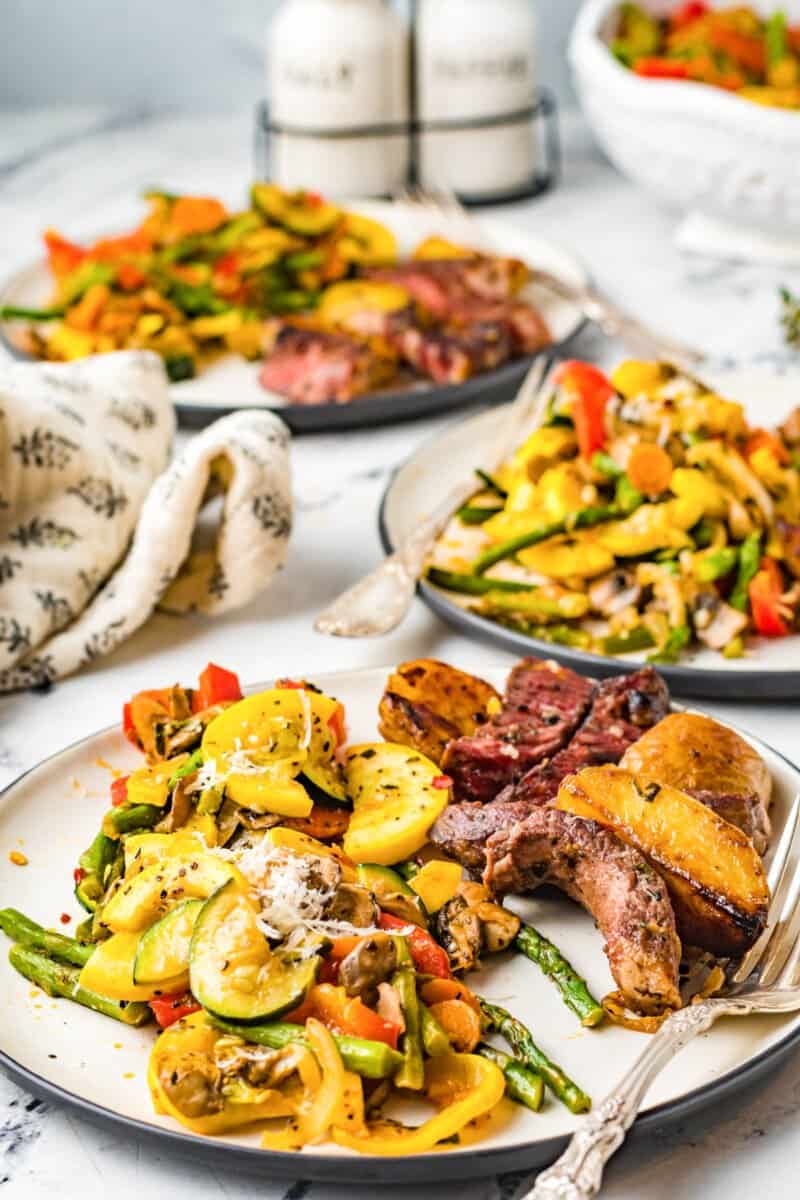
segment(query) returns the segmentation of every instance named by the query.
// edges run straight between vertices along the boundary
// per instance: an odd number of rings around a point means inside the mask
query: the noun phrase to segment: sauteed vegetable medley
[[[149,211],[139,226],[123,236],[102,239],[91,245],[76,245],[51,229],[43,236],[55,289],[50,306],[40,310],[4,308],[2,318],[35,321],[29,333],[30,348],[38,357],[68,361],[124,348],[149,349],[162,355],[171,380],[191,378],[214,353],[233,352],[254,359],[262,357],[264,317],[315,309],[325,289],[360,266],[392,263],[398,255],[394,233],[369,217],[342,210],[312,191],[286,192],[271,183],[254,183],[248,208],[232,212],[217,198],[148,192]]]
[[[750,7],[738,5],[715,10],[702,0],[688,0],[676,6],[667,19],[658,20],[637,4],[625,3],[620,6],[618,29],[611,47],[618,60],[644,78],[696,81],[725,89],[760,104],[791,109],[800,108],[800,27],[789,27],[785,14],[780,9],[764,19]]]
[[[148,1078],[154,1107],[197,1134],[212,1135],[260,1122],[264,1148],[290,1150],[327,1140],[370,1154],[412,1154],[457,1142],[465,1129],[493,1111],[504,1095],[536,1111],[546,1087],[575,1113],[587,1110],[591,1100],[534,1042],[529,1030],[503,1009],[483,1002],[459,976],[484,955],[513,946],[552,976],[567,1003],[587,1029],[602,1020],[603,1010],[556,948],[428,844],[428,831],[451,800],[451,779],[409,740],[347,746],[344,706],[305,681],[284,680],[266,692],[243,698],[235,674],[210,664],[196,688],[172,687],[139,693],[124,708],[123,733],[146,757],[142,766],[111,784],[111,803],[97,834],[74,868],[75,895],[89,915],[73,937],[49,931],[13,908],[0,911],[0,927],[15,941],[9,956],[14,968],[45,990],[134,1027],[155,1020],[162,1029],[152,1048]],[[490,685],[474,680],[453,730],[467,733],[499,703]],[[383,1115],[384,1105],[394,1097],[415,1097],[429,1106],[428,1117],[411,1129]],[[493,1029],[510,1043],[505,1050],[484,1040]]]
[[[698,642],[731,658],[745,654],[755,635],[777,639],[797,632],[800,607],[800,410],[795,410],[775,432],[749,426],[742,407],[663,363],[628,361],[608,377],[589,363],[566,362],[555,372],[544,421],[493,478],[481,475],[475,495],[452,519],[435,548],[426,574],[435,585],[466,596],[475,612],[533,636],[610,655],[646,650],[654,661],[673,661]]]

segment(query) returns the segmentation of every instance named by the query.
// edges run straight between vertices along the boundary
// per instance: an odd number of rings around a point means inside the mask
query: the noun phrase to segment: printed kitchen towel
[[[284,562],[292,519],[288,429],[274,414],[248,410],[220,420],[195,437],[169,466],[175,422],[161,359],[149,352],[122,352],[68,364],[13,364],[0,366],[0,692],[41,685],[67,675],[113,649],[146,621],[157,606],[179,613],[195,610],[218,614],[244,604],[265,587]],[[198,520],[206,525],[207,546],[197,549]]]

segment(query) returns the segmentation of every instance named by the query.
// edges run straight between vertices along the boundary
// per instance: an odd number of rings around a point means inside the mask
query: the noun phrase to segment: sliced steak
[[[406,362],[422,374],[440,383],[460,383],[476,374],[496,368],[511,357],[512,343],[508,328],[500,321],[476,321],[463,328],[446,328],[440,331],[413,326],[404,328],[392,335],[390,340]]]
[[[680,1005],[678,978],[681,950],[673,910],[665,884],[637,850],[625,844],[601,825],[551,808],[536,808],[520,822],[512,810],[516,806],[495,804],[490,809],[502,808],[510,827],[498,829],[489,836],[485,849],[486,863],[483,882],[496,894],[533,892],[544,884],[554,884],[590,912],[603,936],[611,972],[627,1003],[638,1012],[655,1012]],[[478,825],[484,819],[476,814]]]
[[[432,844],[476,874],[482,873],[486,864],[486,843],[491,836],[499,831],[505,831],[524,821],[534,809],[535,805],[522,800],[504,802],[498,801],[489,804],[473,803],[451,804],[439,817],[429,833],[429,838]]]
[[[550,660],[522,659],[510,673],[501,711],[472,736],[458,739],[448,747],[441,766],[454,781],[454,794],[457,800],[471,800],[485,803],[495,798],[501,790],[514,783],[533,766],[556,754],[566,743],[584,719],[595,691],[595,684]]]
[[[486,323],[502,327],[515,354],[529,354],[550,344],[553,338],[542,316],[534,306],[514,297],[524,279],[514,261],[484,256],[470,259],[419,260],[388,267],[367,269],[364,273],[369,278],[393,283],[404,288],[428,318],[448,327],[452,335],[457,327],[469,331]]]
[[[587,717],[567,746],[548,761],[537,764],[498,796],[498,801],[525,801],[531,804],[544,805],[553,802],[563,779],[585,767],[619,762],[626,750],[650,728],[662,720],[669,710],[669,693],[662,679],[652,667],[644,667],[628,675],[614,677],[599,684]]]
[[[329,403],[344,404],[382,385],[393,370],[393,365],[378,356],[369,348],[344,335],[296,327],[281,323],[277,331],[273,330],[273,343],[259,374],[259,382],[267,390],[276,392],[303,406]]]

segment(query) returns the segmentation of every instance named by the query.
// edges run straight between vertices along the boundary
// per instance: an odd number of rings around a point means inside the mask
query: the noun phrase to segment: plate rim
[[[462,608],[449,599],[444,591],[421,579],[417,583],[417,592],[424,604],[440,618],[472,640],[487,642],[515,653],[536,653],[555,660],[568,667],[581,669],[603,678],[625,673],[642,665],[639,661],[597,654],[534,638],[503,626]],[[738,700],[745,702],[755,700],[796,700],[800,694],[800,667],[779,671],[760,666],[746,671],[665,663],[654,664],[670,686],[689,698]],[[450,437],[456,429],[470,421],[478,422],[489,410],[488,405],[484,410],[473,413],[435,433],[413,449],[389,475],[378,507],[377,524],[380,543],[387,557],[397,550],[389,529],[387,511],[397,480],[419,457]],[[747,682],[747,694],[731,697],[730,690],[731,681]]]
[[[583,313],[578,313],[574,327],[565,337],[533,354],[510,360],[494,370],[476,375],[462,383],[432,386],[363,396],[347,404],[301,405],[259,405],[257,409],[272,412],[285,421],[293,434],[335,432],[399,423],[469,407],[488,400],[484,393],[498,397],[518,384],[538,356],[563,352],[591,323]],[[174,384],[170,384],[170,396],[180,423],[189,428],[203,427],[224,416],[250,406],[229,407],[222,403],[209,405],[182,399]],[[560,254],[571,260],[587,285],[592,282],[591,274],[581,257],[554,239],[527,230],[520,225],[490,215],[488,225],[507,225],[511,237],[518,236],[547,244]],[[40,270],[46,262],[41,258],[23,263],[0,281],[0,303],[17,281]],[[9,332],[10,321],[0,321],[0,345],[15,361],[33,363],[40,361],[15,344]],[[346,201],[350,208],[389,208],[393,202],[360,197]]]
[[[408,1156],[354,1156],[267,1151],[259,1147],[240,1145],[148,1123],[88,1099],[42,1077],[0,1047],[0,1071],[36,1095],[77,1110],[95,1124],[109,1126],[161,1144],[177,1153],[209,1161],[239,1162],[244,1168],[257,1163],[280,1178],[359,1183],[385,1180],[385,1169],[391,1169],[398,1183],[475,1178],[514,1171],[533,1170],[552,1161],[564,1150],[572,1135],[556,1135],[509,1147],[485,1148],[478,1146],[451,1154],[430,1153]],[[627,1138],[640,1137],[660,1127],[685,1119],[691,1113],[737,1093],[800,1046],[800,1023],[745,1063],[672,1100],[662,1102],[636,1118]],[[117,722],[85,735],[33,764],[0,790],[0,801],[7,801],[9,794],[35,773],[94,740],[120,731]],[[800,767],[766,740],[733,723],[723,722],[781,760],[800,781]],[[319,678],[384,674],[397,665],[378,666],[319,672]],[[271,681],[261,681],[243,688],[245,695],[268,687]],[[511,664],[484,664],[482,670],[511,670]]]

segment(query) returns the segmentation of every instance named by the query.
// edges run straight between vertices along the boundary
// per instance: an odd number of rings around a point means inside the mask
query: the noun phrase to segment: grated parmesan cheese
[[[215,848],[209,852],[234,863],[251,886],[253,896],[260,908],[258,924],[269,939],[281,939],[289,937],[295,948],[302,948],[303,936],[309,932],[333,937],[353,935],[363,936],[383,932],[380,928],[355,926],[346,921],[325,919],[324,914],[341,881],[341,869],[335,859],[308,854],[299,854],[282,847],[274,847],[267,837],[256,839],[250,838],[233,849]],[[403,934],[412,931],[410,926],[396,932]]]

